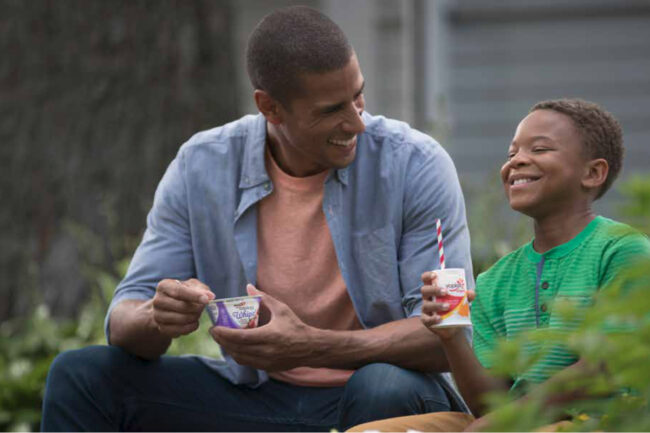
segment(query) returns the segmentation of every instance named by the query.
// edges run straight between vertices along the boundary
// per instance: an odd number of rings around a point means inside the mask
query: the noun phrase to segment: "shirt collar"
[[[545,259],[558,259],[567,255],[576,249],[602,222],[604,218],[600,216],[596,216],[579,234],[569,241],[553,248],[541,254],[535,251],[533,247],[533,239],[525,246],[527,256],[535,263],[541,261],[542,257]]]
[[[245,138],[243,162],[239,185],[242,189],[256,186],[270,180],[266,170],[264,156],[266,137],[266,120],[262,114],[258,114],[252,121],[252,125],[248,128],[247,133]]]

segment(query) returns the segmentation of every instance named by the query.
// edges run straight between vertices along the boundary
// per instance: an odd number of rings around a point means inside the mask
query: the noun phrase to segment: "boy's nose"
[[[517,152],[510,160],[509,163],[511,167],[517,167],[525,165],[529,163],[529,159],[527,155],[523,152],[519,151],[521,152]]]

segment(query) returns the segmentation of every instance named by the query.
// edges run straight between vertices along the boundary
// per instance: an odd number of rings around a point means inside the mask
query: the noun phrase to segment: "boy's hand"
[[[436,302],[434,299],[437,297],[442,297],[447,294],[446,290],[437,286],[437,276],[435,272],[428,271],[422,274],[421,278],[423,283],[421,290],[423,300],[421,320],[424,326],[444,340],[452,338],[463,329],[460,327],[438,328],[434,327],[442,321],[441,315],[448,311],[450,307],[447,303]],[[467,291],[468,302],[474,301],[475,293],[472,289]]]
[[[183,282],[173,279],[165,279],[160,281],[156,289],[156,293],[153,299],[153,319],[161,334],[174,339],[179,336],[188,334],[198,329],[200,316],[208,302],[215,297],[209,288],[198,280],[192,279]]]

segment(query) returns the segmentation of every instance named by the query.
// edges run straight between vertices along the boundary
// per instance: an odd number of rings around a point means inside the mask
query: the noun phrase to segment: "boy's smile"
[[[560,213],[573,207],[576,202],[582,202],[581,198],[587,195],[582,187],[582,180],[587,159],[583,148],[582,139],[569,117],[551,110],[536,110],[523,119],[516,131],[515,136],[508,152],[508,159],[501,169],[502,180],[506,194],[513,209],[535,218],[547,216],[552,213]]]

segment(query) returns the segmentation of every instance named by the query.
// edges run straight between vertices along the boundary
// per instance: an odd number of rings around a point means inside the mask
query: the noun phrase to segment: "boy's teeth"
[[[531,182],[535,179],[527,178],[523,178],[525,179],[518,179],[513,182],[513,185],[517,185]]]

